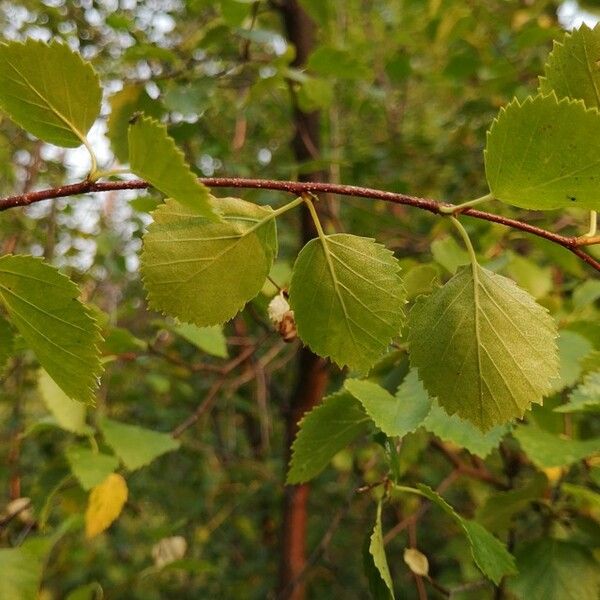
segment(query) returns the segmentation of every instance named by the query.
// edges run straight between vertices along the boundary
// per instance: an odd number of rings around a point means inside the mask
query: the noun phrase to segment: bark
[[[287,486],[285,490],[282,523],[279,580],[279,597],[291,600],[301,600],[305,598],[306,539],[308,515],[309,484],[295,486]],[[319,402],[326,390],[328,379],[327,362],[305,348],[299,352],[298,362],[297,383],[292,395],[286,417],[287,447],[288,453],[297,431],[297,424],[302,416]],[[315,44],[315,24],[296,0],[285,0],[280,6],[288,39],[296,47],[296,57],[292,66],[302,68]],[[300,163],[318,158],[320,145],[320,116],[318,112],[305,113],[298,108],[292,91],[291,95],[294,106],[294,136],[292,140],[292,147],[296,160]],[[302,245],[317,235],[308,211],[302,208],[301,239]],[[323,182],[326,178],[322,171],[301,175],[300,181]]]

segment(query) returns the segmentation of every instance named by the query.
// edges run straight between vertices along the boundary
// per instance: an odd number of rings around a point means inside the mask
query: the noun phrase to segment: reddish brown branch
[[[271,180],[227,177],[229,178],[200,178],[201,182],[210,187],[248,189],[264,189],[287,192],[298,196],[306,192],[332,194],[343,196],[368,198],[415,207],[438,215],[443,214],[442,209],[453,206],[444,202],[376,189],[342,184]],[[44,200],[96,192],[108,192],[118,190],[128,190],[145,189],[151,186],[146,182],[139,179],[128,181],[94,182],[85,181],[49,189],[30,192],[0,199],[0,211],[18,207],[25,207]],[[523,231],[558,244],[570,251],[600,273],[600,262],[581,249],[586,243],[583,237],[564,236],[518,220],[471,208],[460,213],[467,216],[500,224],[514,229]]]

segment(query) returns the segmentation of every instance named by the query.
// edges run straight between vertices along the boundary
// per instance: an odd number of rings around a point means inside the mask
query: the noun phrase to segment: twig
[[[375,189],[341,184],[240,178],[199,178],[201,182],[210,187],[217,187],[251,189],[264,189],[288,192],[297,196],[308,193],[334,194],[344,196],[370,198],[392,203],[411,206],[439,215],[445,210],[454,206],[444,202]],[[151,186],[142,180],[99,182],[86,181],[7,197],[0,200],[0,212],[11,208],[28,206],[34,203],[54,198],[73,196],[87,193],[120,190],[146,189]],[[564,236],[518,220],[471,208],[460,212],[465,216],[496,223],[534,235],[557,244],[567,249],[600,273],[600,262],[582,250],[582,246],[590,243],[580,236]]]

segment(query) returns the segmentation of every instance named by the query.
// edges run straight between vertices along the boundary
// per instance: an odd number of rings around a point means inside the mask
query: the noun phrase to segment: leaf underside
[[[294,266],[290,288],[290,304],[294,312],[299,336],[316,354],[330,358],[341,366],[346,365],[365,372],[386,350],[393,337],[398,335],[404,319],[405,292],[399,274],[400,269],[393,253],[373,240],[347,234],[334,234],[310,241],[301,251]]]
[[[553,93],[545,96],[528,97],[522,104],[516,99],[500,111],[488,133],[485,154],[485,165],[487,181],[494,197],[506,203],[523,208],[539,210],[547,210],[573,207],[594,210],[600,210],[600,116],[595,108],[587,109],[582,101],[565,98],[559,101]]]
[[[155,309],[201,327],[221,324],[232,318],[253,298],[260,292],[277,252],[277,239],[274,219],[270,221],[271,208],[258,206],[235,198],[219,199],[224,221],[215,223],[195,214],[173,200],[168,200],[153,213],[154,220],[144,237],[144,249],[141,261],[141,270],[150,306]],[[269,221],[254,231],[248,230],[265,219]]]
[[[493,273],[477,265],[464,267],[445,285],[426,298],[418,300],[409,314],[409,340],[411,365],[418,369],[419,376],[430,396],[437,398],[441,406],[450,414],[456,413],[482,430],[486,430],[521,416],[532,403],[541,403],[558,371],[555,323],[544,308],[536,304],[532,297],[515,285],[511,280]]]
[[[86,134],[100,113],[101,89],[98,77],[92,66],[66,45],[57,41],[48,44],[34,39],[29,39],[24,42],[11,42],[0,45],[0,106],[13,120],[26,130],[42,140],[63,147],[77,147],[81,145]]]
[[[5,256],[0,258],[0,303],[4,304],[11,321],[34,352],[43,368],[70,398],[92,404],[101,368],[98,346],[102,340],[97,323],[88,310],[78,299],[79,290],[71,280],[40,259],[29,256]]]

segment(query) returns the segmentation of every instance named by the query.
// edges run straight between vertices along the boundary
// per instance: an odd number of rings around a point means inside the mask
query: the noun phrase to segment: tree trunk
[[[308,517],[307,506],[310,488],[308,484],[287,487],[285,491],[282,524],[279,582],[279,597],[291,600],[303,600],[305,596],[304,572],[306,565],[306,534]],[[303,415],[318,403],[325,391],[328,380],[327,362],[304,347],[299,353],[297,381],[286,416],[287,446],[288,453],[297,431],[297,424]],[[284,24],[288,39],[297,49],[293,67],[303,67],[314,46],[315,24],[296,0],[285,0],[281,6]],[[318,159],[320,146],[320,116],[318,112],[305,113],[298,108],[292,91],[292,100],[294,104],[294,122],[295,132],[291,145],[298,163]],[[306,208],[302,207],[301,241],[303,245],[316,235],[316,229]],[[301,175],[301,181],[321,182],[325,180],[324,172],[317,171]]]

